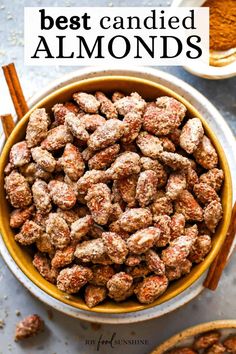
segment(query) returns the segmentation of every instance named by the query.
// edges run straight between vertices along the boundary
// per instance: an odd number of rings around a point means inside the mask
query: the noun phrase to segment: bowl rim
[[[227,320],[219,320],[203,323],[193,326],[189,327],[174,335],[169,338],[149,353],[152,354],[162,354],[167,351],[171,349],[182,342],[183,341],[190,337],[213,330],[228,329],[236,329],[236,320],[234,319],[231,319]]]
[[[49,101],[70,89],[77,89],[78,84],[86,82],[99,82],[102,80],[123,80],[142,83],[154,86],[155,88],[165,92],[168,95],[176,98],[183,103],[195,113],[202,120],[207,132],[217,151],[223,162],[222,167],[228,179],[229,192],[227,196],[227,211],[230,216],[232,201],[232,182],[231,175],[228,163],[222,147],[213,131],[203,117],[190,102],[171,89],[161,84],[159,84],[151,80],[136,77],[120,75],[115,75],[113,76],[101,76],[84,79],[65,85],[46,96],[36,103],[19,122],[8,139],[2,151],[0,159],[0,174],[4,169],[4,160],[6,160],[9,154],[10,148],[15,142],[17,134],[28,120],[31,113],[38,107],[43,107],[45,102]],[[0,227],[2,234],[3,240],[10,254],[17,265],[32,282],[42,290],[56,299],[76,308],[92,312],[112,314],[127,313],[139,311],[154,307],[175,297],[191,286],[207,269],[216,256],[225,238],[228,227],[230,221],[230,217],[226,219],[221,231],[221,236],[214,246],[214,248],[204,262],[201,267],[196,273],[194,279],[189,279],[184,283],[186,284],[176,288],[172,295],[165,295],[163,301],[158,301],[158,298],[154,303],[147,305],[139,305],[135,306],[135,309],[122,308],[122,306],[114,310],[114,308],[104,311],[97,307],[90,309],[85,305],[77,304],[77,306],[73,305],[69,299],[63,297],[62,299],[57,296],[51,291],[45,288],[40,282],[35,280],[28,269],[19,265],[15,260],[14,253],[9,248],[1,216],[0,217]],[[0,212],[2,207],[0,203]]]

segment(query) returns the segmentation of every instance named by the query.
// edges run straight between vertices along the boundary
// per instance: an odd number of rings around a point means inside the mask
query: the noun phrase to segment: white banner
[[[157,66],[162,65],[196,65],[199,61],[208,63],[209,59],[209,8],[201,8],[126,7],[26,7],[24,21],[25,65],[67,65],[71,66],[104,65],[132,65],[136,66],[141,65]]]

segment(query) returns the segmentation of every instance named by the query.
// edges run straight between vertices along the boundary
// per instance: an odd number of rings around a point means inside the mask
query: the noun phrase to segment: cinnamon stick
[[[227,233],[226,238],[222,247],[216,258],[210,267],[208,274],[203,284],[205,288],[207,288],[211,290],[215,290],[217,287],[224,269],[227,263],[228,257],[235,237],[236,231],[236,201],[235,203],[232,212],[231,220],[229,228]]]
[[[16,66],[12,63],[2,67],[4,74],[9,90],[19,121],[29,110],[24,96],[18,76],[15,67]]]
[[[5,114],[0,116],[2,125],[3,126],[3,130],[6,138],[8,138],[10,135],[15,126],[15,124],[13,118],[11,114]]]

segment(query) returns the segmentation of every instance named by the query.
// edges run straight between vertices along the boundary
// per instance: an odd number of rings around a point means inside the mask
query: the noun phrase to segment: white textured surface
[[[215,319],[231,318],[235,317],[236,277],[234,271],[236,264],[236,257],[233,256],[230,263],[225,272],[218,290],[214,293],[206,291],[196,299],[182,308],[161,318],[137,324],[127,325],[104,325],[99,329],[92,327],[89,323],[68,317],[53,310],[53,319],[48,319],[47,312],[49,308],[31,296],[11,274],[0,258],[0,318],[7,323],[0,331],[0,353],[43,353],[56,354],[65,353],[92,354],[97,352],[95,345],[86,345],[85,340],[92,339],[97,342],[101,334],[108,340],[115,331],[117,339],[126,340],[130,339],[137,340],[146,340],[148,344],[138,345],[117,345],[113,348],[107,345],[101,347],[100,352],[106,354],[127,352],[132,353],[148,353],[155,345],[176,332],[194,324]],[[16,63],[27,98],[46,85],[52,79],[60,77],[63,73],[70,72],[72,68],[28,68],[23,66],[22,28],[23,18],[23,6],[46,5],[40,1],[10,1],[0,0],[0,63],[3,64],[12,61]],[[235,103],[235,92],[236,80],[232,79],[219,82],[208,81],[193,77],[180,68],[163,68],[166,70],[184,79],[197,88],[209,98],[223,114],[231,126],[236,131],[234,116],[236,108]],[[45,320],[47,327],[45,333],[20,345],[13,342],[14,325],[19,318],[15,314],[15,310],[20,310],[23,316],[33,313],[40,313]],[[1,73],[0,80],[1,93],[0,98],[0,114],[12,110]],[[137,5],[167,5],[168,1],[136,1],[113,1],[114,6]],[[77,1],[47,1],[46,6],[78,5]],[[109,5],[107,1],[90,1],[95,5]],[[79,1],[80,6],[88,5],[87,1]]]

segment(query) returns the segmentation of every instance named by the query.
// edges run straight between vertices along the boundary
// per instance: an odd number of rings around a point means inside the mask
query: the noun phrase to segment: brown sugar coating
[[[14,208],[22,208],[26,207],[31,204],[32,200],[32,194],[28,183],[24,176],[17,172],[13,170],[5,179],[5,186],[4,186],[8,197],[11,204]]]
[[[13,145],[10,151],[9,159],[12,166],[19,167],[24,165],[30,162],[31,156],[31,154],[26,141],[22,141]]]
[[[62,157],[59,159],[61,167],[62,167],[66,175],[73,181],[77,181],[84,173],[85,168],[85,164],[83,160],[83,158],[78,148],[74,145],[70,143],[69,143],[65,145],[64,151]]]
[[[33,198],[34,203],[37,209],[38,210],[43,213],[48,213],[51,211],[52,207],[51,200],[49,192],[47,183],[45,181],[37,179],[32,186],[32,190]]]
[[[133,208],[124,212],[119,219],[119,223],[122,229],[128,232],[133,232],[139,229],[142,229],[151,225],[152,223],[152,216],[150,211],[146,208]]]
[[[151,170],[147,170],[140,173],[137,183],[136,192],[136,198],[142,208],[146,206],[152,202],[155,196],[158,184],[158,177],[156,172]]]
[[[36,109],[30,116],[26,131],[26,141],[29,148],[39,145],[46,136],[48,131],[48,127],[50,123],[49,117],[44,108],[40,108],[42,109]]]
[[[51,153],[46,150],[45,150],[40,147],[35,147],[31,149],[31,152],[33,160],[44,170],[48,172],[53,172],[56,166],[56,161]]]
[[[101,113],[105,115],[106,119],[113,119],[118,118],[118,113],[116,108],[112,101],[102,92],[101,91],[97,91],[95,94],[96,99],[100,102],[100,109]]]
[[[119,144],[115,144],[113,145],[108,147],[98,152],[88,159],[88,165],[90,170],[101,170],[105,168],[108,168],[116,158],[117,157],[120,150],[120,146]]]
[[[15,341],[22,340],[36,335],[41,331],[43,330],[44,326],[44,321],[37,314],[33,314],[28,316],[22,320],[16,325],[15,336]]]
[[[73,267],[69,268],[65,268],[61,270],[57,278],[57,286],[59,290],[67,292],[69,294],[77,293],[88,281],[92,279],[92,272],[89,268],[80,266],[78,265],[73,265]]]
[[[92,215],[94,221],[100,225],[104,225],[107,224],[108,219],[112,211],[111,198],[111,192],[109,188],[106,184],[103,183],[99,183],[94,185],[89,189],[86,197],[87,205]]]
[[[171,282],[182,278],[207,257],[214,243],[214,233],[223,215],[220,192],[224,182],[224,173],[218,163],[219,158],[213,143],[205,134],[204,125],[199,118],[191,116],[184,104],[171,97],[163,96],[147,101],[137,92],[126,94],[119,91],[111,92],[96,91],[92,92],[75,92],[64,102],[55,103],[51,109],[36,109],[30,116],[25,136],[10,149],[8,164],[5,168],[5,192],[11,208],[9,222],[14,232],[15,241],[31,250],[33,264],[40,275],[64,292],[83,299],[88,308],[93,308],[105,301],[122,302],[131,297],[144,304],[150,304],[165,292]],[[207,348],[210,354],[222,349],[216,342]]]
[[[42,141],[41,146],[44,149],[51,151],[57,150],[65,146],[67,143],[72,142],[73,138],[73,137],[66,126],[64,125],[60,125],[48,131],[46,138]]]
[[[86,285],[85,293],[84,298],[85,296],[85,302],[88,307],[91,308],[97,305],[105,299],[107,295],[107,289],[104,287],[92,285],[88,285],[87,287]]]
[[[168,286],[168,280],[166,276],[165,275],[157,276],[159,275],[155,275],[147,277],[135,288],[135,293],[139,301],[144,304],[149,304],[156,300],[160,295],[164,293]]]

